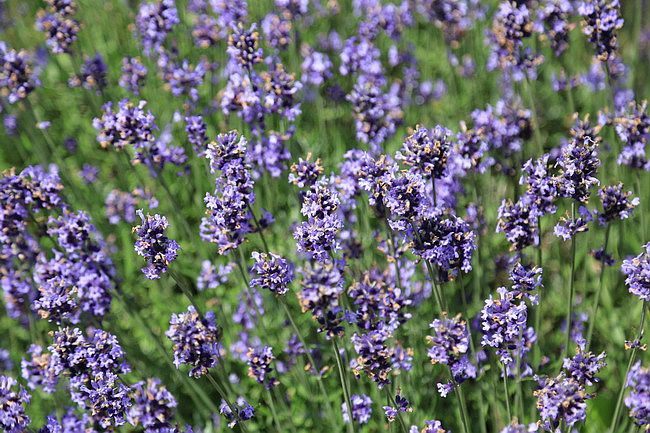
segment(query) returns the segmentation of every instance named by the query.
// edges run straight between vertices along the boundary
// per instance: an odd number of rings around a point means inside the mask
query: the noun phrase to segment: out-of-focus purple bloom
[[[77,87],[81,86],[88,90],[95,90],[98,94],[107,86],[107,70],[108,68],[102,56],[97,52],[94,57],[85,59],[81,69],[80,73],[71,77],[68,82],[70,87]]]
[[[452,432],[443,428],[441,422],[437,420],[427,420],[423,423],[425,423],[425,427],[421,430],[421,433],[450,433]]]
[[[36,344],[31,344],[27,351],[31,358],[27,359],[23,358],[21,362],[21,375],[27,382],[28,387],[33,390],[40,388],[47,393],[53,393],[58,383],[59,378],[51,367],[51,357],[50,353],[44,352],[42,347]]]
[[[120,86],[135,95],[139,95],[141,87],[143,86],[148,72],[148,70],[142,63],[138,57],[123,57],[122,62],[121,75],[119,81]]]
[[[178,368],[183,364],[191,365],[190,376],[198,377],[208,374],[208,369],[213,367],[217,364],[220,353],[219,341],[220,333],[216,323],[215,314],[210,310],[202,318],[193,306],[189,306],[186,313],[172,314],[170,322],[170,327],[165,334],[172,342],[174,355],[174,364]]]
[[[228,282],[228,276],[234,267],[232,263],[225,265],[219,265],[218,269],[208,260],[203,260],[201,268],[201,272],[197,279],[197,289],[199,290],[214,289]]]
[[[185,118],[185,123],[186,125],[185,130],[187,134],[188,140],[197,156],[201,157],[205,156],[208,141],[207,132],[207,127],[202,116],[189,116]]]
[[[93,419],[87,414],[77,415],[73,408],[68,408],[66,412],[61,416],[60,421],[54,413],[47,417],[47,420],[45,426],[39,430],[39,433],[97,433],[93,426]]]
[[[356,423],[362,425],[368,423],[372,414],[372,399],[364,394],[352,394],[350,397],[350,402],[352,406],[352,420]],[[344,423],[351,423],[346,401],[341,406]]]
[[[535,24],[535,30],[540,33],[550,40],[551,47],[556,56],[560,56],[569,46],[569,33],[575,26],[569,21],[573,12],[573,6],[569,0],[546,0],[537,8],[537,18]]]
[[[134,403],[129,410],[127,418],[130,423],[135,426],[141,426],[146,433],[166,433],[171,428],[175,413],[175,409],[177,405],[176,399],[161,383],[158,379],[153,378],[143,382],[138,382],[132,386]]]
[[[261,26],[266,39],[271,47],[283,50],[287,48],[292,41],[292,37],[291,37],[293,25],[292,21],[283,16],[272,13],[269,13],[262,19]]]
[[[77,40],[77,35],[80,29],[80,25],[78,21],[71,16],[63,14],[58,11],[49,11],[41,10],[37,13],[36,28],[45,34],[47,47],[55,54],[69,53],[71,49],[71,45]]]
[[[633,419],[635,424],[646,429],[650,424],[650,408],[648,404],[650,400],[650,369],[642,366],[639,360],[631,369],[626,379],[626,386],[631,389],[625,400],[625,404],[629,411],[629,416]]]
[[[134,247],[137,254],[145,258],[147,262],[147,266],[141,269],[148,279],[158,279],[162,273],[166,273],[170,263],[176,259],[178,250],[181,248],[176,241],[168,238],[165,232],[169,225],[166,218],[157,214],[153,216],[147,214],[146,217],[140,209],[137,213],[142,220],[142,224],[134,227],[133,230],[137,237]]]
[[[307,53],[303,53],[304,59],[301,65],[302,75],[301,79],[305,84],[309,84],[319,87],[332,76],[331,68],[332,70],[333,65],[327,54],[310,49],[308,49]]]
[[[618,0],[585,0],[578,3],[577,11],[583,18],[583,32],[596,49],[598,59],[602,61],[606,61],[616,52],[618,44],[616,32],[623,27],[624,21],[620,14],[620,5]]]
[[[266,289],[278,295],[284,295],[288,290],[288,286],[293,279],[293,265],[288,261],[280,256],[270,252],[266,253],[252,252],[252,258],[256,261],[251,270],[258,276],[250,281],[251,286]]]
[[[158,129],[153,114],[149,111],[145,112],[144,107],[147,101],[140,101],[136,106],[125,98],[119,102],[117,112],[112,111],[113,106],[112,102],[106,103],[103,107],[104,112],[101,118],[95,118],[93,121],[94,128],[98,131],[97,140],[104,149],[112,145],[118,150],[122,149],[128,145],[132,146],[136,149],[145,148],[155,141],[153,131]]]
[[[196,18],[192,30],[192,35],[196,46],[204,49],[212,47],[223,37],[218,26],[218,22],[216,18],[210,15],[201,12]]]
[[[79,171],[79,176],[83,179],[86,184],[91,184],[95,182],[97,178],[99,172],[99,168],[90,164],[84,163],[80,172]]]
[[[122,220],[129,224],[135,222],[137,201],[132,194],[118,190],[112,190],[107,196],[105,201],[106,215],[110,224],[117,224]]]
[[[302,83],[295,80],[295,75],[286,71],[282,63],[276,62],[273,67],[261,73],[262,84],[265,94],[262,101],[263,105],[269,113],[276,113],[290,121],[294,121],[300,113],[300,104],[296,95],[302,87]]]
[[[627,276],[625,282],[628,287],[629,292],[644,301],[650,301],[650,242],[642,246],[643,252],[635,257],[623,260],[621,268],[622,272]]]
[[[484,18],[485,8],[478,0],[421,0],[416,3],[416,8],[428,18],[432,21],[435,26],[442,29],[446,42],[453,48],[457,48],[463,37],[480,19]]]
[[[186,58],[179,63],[166,54],[161,54],[158,61],[158,65],[161,71],[163,81],[165,82],[165,86],[175,97],[184,96],[188,96],[192,102],[196,102],[199,98],[198,87],[202,85],[209,66],[206,60],[201,59],[196,65],[192,65]]]
[[[11,104],[24,99],[37,87],[41,84],[36,73],[33,68],[32,59],[30,55],[25,51],[17,51],[8,47],[5,42],[0,41],[0,91],[3,97]]]
[[[647,101],[637,104],[633,102],[626,107],[624,113],[614,119],[614,122],[617,134],[624,144],[624,146],[617,160],[619,164],[642,170],[650,171],[650,164],[646,150],[647,143],[650,138],[650,117],[647,113]]]
[[[319,158],[312,162],[311,159],[311,153],[308,153],[305,159],[301,157],[297,163],[292,164],[290,168],[291,172],[288,177],[289,183],[297,186],[300,188],[310,187],[315,184],[317,180],[323,173],[324,169]]]
[[[0,348],[0,373],[2,372],[6,372],[12,370],[13,366],[13,362],[12,362],[10,354],[8,350]]]
[[[155,0],[152,2],[143,2],[140,6],[135,20],[136,28],[138,33],[146,55],[149,55],[160,50],[168,35],[172,31],[174,26],[180,22],[177,9],[174,0]]]
[[[236,416],[231,409],[225,401],[222,401],[219,408],[219,412],[225,417],[228,422],[228,427],[233,428],[237,425],[239,421],[245,421],[253,418],[255,413],[254,408],[242,397],[237,398],[237,405],[234,409],[237,411]]]
[[[25,412],[25,406],[30,403],[31,397],[23,387],[18,384],[16,380],[8,376],[0,375],[0,428],[7,433],[21,433],[26,432],[31,419]]]

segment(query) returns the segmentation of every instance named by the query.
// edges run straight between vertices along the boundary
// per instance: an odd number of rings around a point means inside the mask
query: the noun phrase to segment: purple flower
[[[635,424],[643,428],[647,428],[650,424],[650,409],[648,405],[650,398],[650,369],[642,366],[639,360],[631,369],[626,379],[626,386],[631,390],[625,400],[625,404],[629,411],[629,416],[633,419]]]
[[[590,352],[583,352],[582,350],[578,350],[576,354],[571,358],[565,358],[563,362],[563,368],[568,376],[584,386],[590,386],[599,381],[596,375],[600,370],[606,366],[606,362],[604,360],[607,355],[603,352],[597,356]]]
[[[248,373],[249,377],[256,379],[257,382],[264,385],[268,390],[279,384],[278,378],[271,376],[273,369],[271,365],[275,359],[271,347],[267,346],[260,348],[249,348],[247,354],[247,363],[249,367]]]
[[[242,397],[237,398],[237,404],[235,408],[236,412],[236,416],[226,402],[222,400],[220,405],[219,412],[227,419],[229,428],[234,428],[238,423],[240,421],[245,421],[253,418],[255,413],[254,408]]]
[[[598,192],[603,208],[603,212],[598,214],[598,220],[601,225],[604,225],[611,221],[619,219],[627,219],[634,210],[641,200],[637,197],[630,199],[628,198],[632,195],[632,191],[623,192],[623,183],[618,184],[601,188]]]
[[[148,71],[141,61],[138,57],[123,57],[122,62],[121,75],[119,81],[120,86],[135,95],[139,95],[140,89],[144,84]]]
[[[409,402],[406,398],[399,394],[395,395],[395,401],[396,407],[388,406],[383,406],[388,423],[394,422],[399,413],[404,412],[410,412],[413,410]]]
[[[51,367],[51,355],[43,351],[42,347],[36,344],[31,344],[27,351],[30,356],[30,359],[23,358],[21,362],[21,375],[27,382],[28,387],[33,390],[40,388],[47,393],[53,393],[58,383],[58,376]]]
[[[440,125],[436,125],[433,129],[429,130],[425,128],[418,126],[414,132],[404,140],[401,152],[397,152],[395,156],[396,160],[403,160],[405,164],[409,166],[420,173],[425,177],[441,178],[445,173],[447,162],[452,144],[452,140],[453,136],[451,131]]]
[[[296,96],[302,87],[302,83],[295,80],[295,75],[286,71],[282,63],[275,62],[274,67],[261,73],[262,87],[265,93],[262,102],[265,109],[270,113],[277,113],[284,117],[290,121],[294,121],[301,112],[299,103]]]
[[[389,340],[392,336],[392,332],[386,326],[380,326],[363,334],[356,333],[352,335],[351,341],[358,356],[350,363],[353,373],[357,377],[364,373],[377,384],[379,390],[391,383],[391,373],[393,370],[395,352],[395,348],[389,345]]]
[[[137,203],[135,197],[129,193],[114,189],[106,197],[105,203],[106,215],[110,224],[117,224],[122,220],[129,224],[135,222]]]
[[[152,54],[152,51],[159,51],[166,39],[168,34],[172,31],[173,27],[180,22],[174,0],[155,0],[152,2],[143,2],[139,7],[135,22],[138,33],[146,55]]]
[[[618,164],[624,165],[634,168],[650,171],[650,163],[646,151],[646,147],[650,134],[650,118],[647,113],[647,102],[643,102],[638,104],[631,102],[620,116],[614,118],[614,122],[617,134],[624,143],[624,146],[617,160]]]
[[[138,382],[132,386],[133,397],[134,403],[129,410],[127,417],[129,422],[135,426],[141,426],[146,433],[166,433],[171,426],[173,421],[177,404],[176,399],[161,383],[159,379],[149,379],[145,382]]]
[[[311,153],[308,153],[305,159],[300,158],[298,162],[291,165],[290,170],[291,172],[288,177],[289,183],[297,186],[300,188],[308,188],[315,184],[318,179],[323,173],[324,169],[319,158],[312,162],[311,159]]]
[[[94,128],[98,131],[97,140],[104,149],[113,145],[118,151],[129,145],[133,146],[136,149],[141,149],[149,147],[155,140],[153,133],[158,128],[155,122],[155,118],[150,111],[145,112],[144,107],[147,101],[140,101],[137,106],[125,99],[119,102],[117,111],[114,114],[112,110],[113,106],[111,102],[106,103],[103,107],[104,112],[101,118],[95,118],[93,121]]]
[[[421,433],[451,433],[451,432],[443,428],[441,422],[437,420],[427,420],[423,423],[425,423],[425,427],[421,430]]]
[[[246,70],[251,71],[255,64],[261,63],[263,59],[263,54],[262,50],[259,46],[259,33],[257,30],[257,24],[253,23],[249,28],[245,28],[242,22],[238,22],[236,26],[231,24],[234,29],[228,38],[228,45],[227,52],[232,60],[242,66]]]
[[[166,218],[157,214],[153,216],[148,214],[145,216],[141,210],[136,211],[142,220],[142,224],[134,227],[133,230],[137,237],[134,247],[137,254],[145,258],[147,262],[147,266],[141,269],[148,279],[158,279],[162,273],[167,272],[169,264],[177,258],[177,251],[181,248],[176,241],[168,238],[165,233],[169,225]]]
[[[71,51],[71,46],[77,39],[77,35],[80,29],[80,23],[70,15],[63,14],[58,11],[47,12],[41,9],[37,14],[36,28],[45,34],[47,47],[55,54],[68,53]]]
[[[158,60],[158,65],[161,71],[162,78],[172,95],[176,97],[183,96],[188,96],[192,102],[196,102],[199,98],[198,87],[202,85],[209,66],[206,60],[201,60],[195,65],[191,65],[187,59],[183,59],[180,63],[176,62],[166,54],[161,54]]]
[[[556,212],[557,208],[555,201],[558,197],[558,192],[556,179],[550,174],[549,159],[550,155],[546,154],[540,158],[535,160],[529,160],[523,165],[522,170],[523,173],[520,180],[520,184],[525,185],[527,189],[526,193],[539,215],[552,214]]]
[[[358,424],[362,425],[368,423],[372,414],[372,399],[364,394],[352,394],[350,398],[352,409],[352,420]],[[344,423],[350,423],[350,417],[346,402],[341,405]]]
[[[107,86],[107,66],[102,56],[97,52],[94,57],[88,58],[85,59],[80,72],[78,75],[73,75],[68,82],[71,87],[77,87],[81,86],[88,90],[95,90],[98,94]]]
[[[509,277],[512,283],[511,291],[516,298],[527,297],[533,305],[537,305],[539,300],[538,289],[542,288],[542,269],[536,266],[530,267],[522,264],[518,260],[509,273]]]
[[[96,431],[93,427],[93,420],[89,415],[84,413],[80,417],[76,414],[73,408],[68,408],[66,412],[58,420],[55,412],[47,418],[45,426],[38,433],[96,433]]]
[[[83,179],[86,184],[91,184],[95,182],[97,178],[99,172],[99,168],[90,164],[85,163],[82,167],[81,171],[79,172],[79,176]]]
[[[620,14],[620,6],[618,0],[585,0],[579,3],[577,10],[579,14],[583,17],[583,32],[596,49],[598,59],[602,61],[606,61],[617,51],[617,38],[616,31],[622,28],[624,21]]]
[[[623,260],[621,268],[622,272],[627,276],[625,282],[628,287],[629,292],[644,301],[650,301],[650,243],[646,243],[643,247],[643,252],[635,257]]]
[[[26,431],[31,419],[25,414],[25,407],[30,401],[31,397],[12,377],[0,375],[0,428],[7,433],[22,433]]]
[[[215,366],[220,356],[220,349],[219,344],[220,332],[217,326],[215,317],[213,312],[209,311],[202,318],[193,306],[189,306],[186,313],[172,314],[170,322],[170,327],[165,334],[172,342],[174,355],[174,364],[178,368],[183,364],[191,365],[190,376],[198,377],[208,374],[208,369]]]
[[[306,84],[310,84],[318,87],[325,83],[332,75],[331,69],[333,68],[333,64],[327,55],[323,53],[309,49],[301,65],[302,75],[301,80]]]
[[[328,339],[334,337],[343,335],[342,317],[339,297],[343,294],[344,279],[343,274],[343,264],[339,262],[329,263],[314,262],[302,269],[300,273],[303,277],[302,282],[302,289],[298,294],[299,299],[303,312],[310,312],[312,316],[318,323],[318,332],[325,332]]]
[[[570,21],[571,15],[573,12],[573,7],[570,1],[566,0],[545,0],[539,7],[537,11],[537,19],[535,25],[537,32],[544,33],[550,42],[551,46],[555,55],[559,57],[569,46],[569,34],[574,26]]]
[[[208,141],[207,132],[207,127],[202,116],[189,116],[184,118],[186,124],[185,131],[186,131],[188,140],[197,156],[201,157],[205,156]]]
[[[490,295],[481,311],[481,330],[483,334],[481,345],[485,347],[490,347],[495,348],[501,362],[506,365],[513,362],[512,349],[521,344],[522,336],[524,335],[527,318],[527,307],[525,303],[517,300],[512,292],[503,287],[496,289],[499,297],[495,298]]]
[[[579,382],[571,377],[566,377],[564,373],[560,373],[556,378],[544,378],[540,379],[540,389],[534,391],[537,401],[537,407],[545,429],[549,431],[555,431],[562,422],[569,428],[573,427],[577,423],[586,420],[586,401],[592,397]]]
[[[560,168],[557,182],[560,196],[570,198],[580,202],[587,203],[591,187],[599,184],[596,173],[601,163],[598,157],[598,150],[601,139],[597,134],[600,128],[592,128],[588,117],[583,120],[577,119],[570,132],[570,139],[562,148],[557,164]]]
[[[250,281],[251,286],[266,289],[278,295],[283,295],[288,291],[288,287],[293,279],[293,265],[288,261],[280,256],[273,253],[266,253],[252,252],[252,258],[256,261],[251,270],[258,276]]]
[[[197,279],[197,289],[199,290],[214,289],[228,282],[228,276],[234,267],[233,262],[226,265],[219,265],[218,269],[208,260],[204,260],[201,265],[201,272]]]
[[[498,210],[498,214],[497,233],[501,232],[505,234],[506,238],[511,245],[510,249],[520,251],[529,246],[538,244],[539,240],[538,226],[537,223],[538,212],[533,203],[532,197],[528,195],[523,195],[514,203],[508,199],[503,200]]]
[[[554,234],[566,241],[574,237],[578,232],[584,232],[588,230],[587,224],[593,220],[593,216],[589,210],[585,206],[580,206],[578,210],[579,215],[574,219],[569,216],[561,217],[559,221],[554,228]]]
[[[17,51],[8,47],[5,42],[0,41],[0,91],[9,103],[12,104],[26,98],[34,89],[40,85],[37,75],[33,69],[32,60],[31,56],[25,51]]]
[[[265,35],[265,37],[271,47],[281,50],[285,50],[292,41],[292,28],[293,26],[292,21],[283,16],[272,13],[268,13],[263,19],[261,23],[262,29]]]

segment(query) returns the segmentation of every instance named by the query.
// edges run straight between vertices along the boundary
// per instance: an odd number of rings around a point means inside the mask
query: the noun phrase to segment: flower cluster
[[[356,423],[362,425],[368,423],[372,414],[372,399],[364,394],[354,394],[350,396],[350,400],[352,413],[352,420]],[[345,401],[341,406],[344,422],[349,423],[351,422],[348,407]]]
[[[149,379],[145,382],[138,382],[132,386],[133,394],[133,404],[128,413],[128,421],[134,425],[141,425],[146,433],[163,433],[168,431],[174,418],[177,403],[174,397],[161,383],[159,379]]]
[[[26,98],[40,83],[37,75],[33,68],[31,55],[24,51],[17,51],[8,47],[5,42],[0,41],[0,93],[11,105]]]
[[[71,51],[71,45],[76,41],[80,26],[79,22],[74,18],[77,8],[75,1],[68,1],[48,0],[48,8],[37,13],[36,28],[45,34],[47,47],[55,54],[68,53]]]
[[[247,361],[249,368],[248,375],[253,378],[259,383],[270,389],[279,384],[279,382],[277,378],[271,375],[274,370],[271,365],[275,359],[272,348],[268,346],[264,346],[260,348],[249,348],[247,354]]]
[[[23,433],[27,428],[30,422],[30,419],[25,412],[25,406],[29,403],[31,396],[11,377],[0,374],[0,426],[6,433]]]
[[[273,253],[265,253],[253,252],[252,256],[255,261],[252,271],[258,276],[250,281],[251,286],[268,290],[279,295],[285,294],[288,290],[288,286],[293,280],[293,268],[292,264],[280,256]]]
[[[169,224],[166,218],[157,214],[153,216],[147,214],[146,217],[140,209],[136,212],[140,216],[142,223],[132,229],[137,237],[134,247],[137,254],[145,258],[147,262],[147,266],[141,269],[148,279],[159,279],[160,275],[166,272],[170,263],[174,261],[177,257],[180,247],[176,241],[167,237],[166,232]]]
[[[602,61],[607,61],[611,56],[616,54],[617,46],[618,45],[616,31],[622,28],[624,21],[620,14],[620,5],[618,0],[584,0],[579,3],[577,10],[579,14],[583,17],[583,32],[588,37],[590,42],[595,46],[598,59]]]
[[[650,301],[650,243],[646,243],[643,247],[643,252],[635,257],[624,260],[621,267],[622,272],[626,275],[625,283],[628,287],[629,292],[644,301]]]
[[[626,384],[630,391],[628,395],[625,399],[625,404],[629,410],[629,414],[633,419],[636,425],[646,429],[650,424],[650,411],[647,403],[650,396],[650,370],[642,366],[639,360],[631,369],[626,379]]]

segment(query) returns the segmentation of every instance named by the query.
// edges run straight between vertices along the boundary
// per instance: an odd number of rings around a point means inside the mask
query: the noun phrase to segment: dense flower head
[[[269,113],[277,113],[290,121],[294,121],[300,113],[300,103],[298,102],[297,93],[302,89],[302,82],[295,80],[295,75],[286,71],[284,65],[279,62],[275,62],[273,67],[268,70],[261,73],[261,85],[265,92],[262,104]]]
[[[362,425],[368,423],[372,414],[372,399],[368,396],[364,394],[352,394],[350,397],[350,401],[352,408],[352,420],[356,423]],[[346,402],[342,402],[341,407],[344,422],[350,423],[350,416]]]
[[[641,200],[637,197],[630,199],[632,191],[623,191],[623,183],[617,183],[619,184],[602,187],[598,192],[599,197],[602,203],[603,211],[598,214],[598,220],[603,226],[611,221],[618,220],[627,219],[639,204]]]
[[[350,300],[356,308],[354,312],[354,319],[357,326],[362,329],[367,330],[374,329],[381,326],[393,331],[410,318],[411,314],[404,311],[412,303],[395,283],[388,271],[381,272],[377,269],[372,269],[363,274],[360,280],[355,282],[349,287],[347,292]]]
[[[593,214],[584,206],[580,206],[578,209],[578,215],[574,218],[567,213],[567,215],[560,217],[557,224],[554,227],[554,234],[558,237],[566,241],[574,237],[578,233],[588,231],[588,223],[593,220]]]
[[[447,162],[452,144],[452,140],[453,136],[451,131],[440,125],[437,125],[430,130],[421,126],[417,126],[414,132],[406,138],[402,146],[402,150],[396,153],[395,159],[399,160],[403,160],[405,164],[420,172],[426,177],[441,178],[445,173]]]
[[[70,53],[72,44],[77,40],[77,36],[80,29],[80,24],[76,19],[69,15],[65,15],[58,12],[47,12],[42,10],[37,13],[36,28],[45,34],[46,40],[46,44],[53,54]]]
[[[128,416],[128,421],[135,426],[143,426],[145,433],[165,433],[171,427],[174,417],[177,404],[176,400],[173,396],[158,379],[153,378],[143,382],[139,382],[132,385],[133,399],[133,406],[129,409]]]
[[[214,46],[218,41],[222,39],[222,34],[218,26],[218,22],[216,18],[205,13],[199,13],[196,17],[192,30],[192,35],[196,46],[202,48],[208,48]]]
[[[465,321],[461,319],[460,315],[450,318],[444,312],[442,317],[433,321],[429,326],[434,331],[434,335],[427,336],[427,341],[432,345],[427,354],[430,359],[432,364],[437,364],[452,365],[469,352],[469,330]]]
[[[31,396],[11,376],[0,375],[0,428],[7,433],[22,433],[26,431],[31,419],[25,412],[25,406],[30,402]]]
[[[249,367],[248,376],[254,378],[258,383],[263,384],[269,389],[279,384],[279,382],[277,378],[271,375],[274,370],[271,365],[275,359],[271,346],[265,346],[258,348],[249,348],[247,354],[247,362]]]
[[[537,218],[539,215],[537,210],[534,206],[533,199],[528,195],[523,195],[514,203],[509,199],[504,199],[501,204],[498,210],[498,221],[496,231],[504,233],[506,238],[511,245],[510,249],[520,251],[531,245],[536,245],[539,241],[539,236]]]
[[[288,47],[292,40],[292,28],[293,26],[292,21],[287,19],[283,16],[269,12],[262,20],[261,25],[266,40],[271,47],[283,50]]]
[[[558,196],[558,191],[556,179],[550,173],[549,161],[550,155],[546,154],[535,160],[529,160],[523,165],[522,170],[523,173],[519,183],[526,186],[526,193],[532,205],[540,216],[555,213],[557,209],[555,202]]]
[[[121,221],[123,221],[130,224],[134,222],[136,217],[136,208],[138,204],[135,197],[131,193],[113,189],[107,195],[105,201],[105,206],[106,216],[110,224],[117,224]]]
[[[142,221],[141,225],[135,226],[133,230],[137,237],[134,247],[137,254],[145,258],[147,262],[147,266],[141,269],[147,278],[152,279],[158,279],[162,273],[166,273],[170,263],[174,261],[177,257],[180,247],[176,241],[167,237],[165,232],[169,225],[166,218],[157,214],[153,215],[144,215],[142,211],[138,210],[137,212]]]
[[[170,327],[165,334],[173,343],[174,363],[177,368],[186,363],[192,367],[189,374],[194,377],[198,377],[208,374],[208,369],[213,367],[217,364],[220,353],[219,341],[220,337],[220,332],[217,326],[214,313],[210,310],[202,318],[193,306],[189,306],[186,313],[172,314],[170,322]]]
[[[74,400],[92,413],[92,417],[102,428],[106,429],[123,425],[126,421],[126,412],[132,404],[129,395],[130,388],[124,384],[118,376],[110,372],[101,371],[79,388],[78,394]]]
[[[69,80],[69,85],[72,87],[77,87],[81,86],[86,89],[90,90],[94,90],[99,93],[107,86],[107,76],[108,68],[102,56],[97,52],[95,56],[85,59],[79,74],[73,75]]]
[[[629,416],[633,419],[635,424],[646,429],[650,426],[650,409],[647,404],[650,398],[650,369],[641,365],[641,361],[637,361],[630,371],[626,379],[626,385],[629,389],[629,393],[625,399],[625,404],[629,411]]]
[[[537,407],[544,426],[549,431],[555,431],[561,423],[570,428],[576,424],[585,420],[587,406],[586,401],[592,397],[578,381],[571,377],[567,377],[564,373],[560,373],[557,377],[540,379],[540,388],[533,393],[537,399]]]
[[[165,87],[168,90],[176,97],[185,96],[189,97],[190,101],[195,102],[199,99],[198,87],[202,85],[209,66],[208,62],[203,59],[199,60],[197,64],[193,66],[186,58],[178,62],[166,54],[161,54],[158,60],[158,64]]]
[[[560,196],[571,198],[577,201],[586,203],[589,197],[591,187],[599,184],[596,174],[601,163],[598,156],[598,148],[602,139],[598,135],[599,127],[592,127],[587,116],[584,120],[577,119],[575,125],[571,128],[569,141],[563,146],[557,164],[561,168],[558,177],[558,187]]]
[[[119,79],[119,85],[123,88],[135,95],[139,95],[141,87],[143,86],[148,72],[148,69],[142,63],[138,57],[123,57],[122,62],[121,75]]]
[[[252,258],[256,261],[251,270],[257,275],[250,282],[251,286],[269,290],[274,293],[281,295],[285,294],[288,290],[289,285],[293,279],[293,266],[289,261],[278,255],[270,252],[266,253],[252,252]]]
[[[353,373],[358,378],[363,372],[372,380],[376,383],[379,389],[391,383],[391,373],[395,368],[394,363],[395,351],[395,347],[390,345],[390,340],[392,333],[386,326],[380,326],[365,333],[354,333],[351,338],[352,343],[357,354],[357,357],[351,361],[350,365]]]
[[[305,159],[299,158],[299,162],[291,164],[290,171],[291,171],[288,178],[290,183],[299,187],[302,188],[310,187],[315,184],[318,179],[322,174],[324,170],[320,158],[318,158],[311,162],[311,153],[308,153]]]
[[[582,350],[578,350],[576,354],[571,358],[565,358],[563,362],[563,368],[568,376],[572,378],[584,386],[590,386],[599,381],[596,375],[600,370],[606,366],[605,360],[606,355],[603,351],[600,355],[595,355],[591,352],[583,352]]]
[[[33,68],[32,61],[32,57],[25,51],[17,51],[8,47],[5,42],[0,41],[0,95],[4,98],[11,104],[24,99],[40,84],[36,73]]]
[[[516,299],[514,294],[502,286],[497,290],[498,298],[494,298],[492,295],[485,301],[485,305],[481,311],[481,330],[483,334],[481,342],[482,346],[495,348],[500,361],[505,364],[513,362],[511,350],[517,346],[521,339],[524,333],[527,319],[527,308],[525,303]]]
[[[302,269],[302,289],[298,294],[299,299],[303,312],[310,312],[319,325],[318,332],[324,332],[330,338],[343,335],[342,318],[342,312],[339,302],[344,290],[343,266],[342,262],[325,263],[315,262]]]
[[[262,50],[259,46],[259,33],[257,30],[257,24],[253,23],[249,28],[244,27],[243,23],[239,22],[233,29],[232,33],[228,37],[228,47],[227,51],[231,59],[236,62],[244,68],[248,70],[252,70],[253,66],[263,61],[263,54]]]
[[[228,276],[234,267],[234,264],[230,263],[226,265],[219,265],[218,268],[212,264],[208,259],[201,262],[201,272],[197,278],[197,289],[199,290],[214,289],[228,282]]]
[[[451,431],[444,429],[441,422],[438,420],[427,420],[424,422],[425,426],[421,431],[421,433],[451,433]]]
[[[476,248],[476,235],[467,222],[449,211],[436,211],[422,219],[419,224],[414,227],[415,233],[413,245],[413,251],[417,256],[434,263],[447,279],[453,277],[461,271],[466,273],[472,270],[471,264],[473,253]]]
[[[136,105],[126,99],[122,99],[118,104],[117,111],[113,112],[113,102],[106,103],[103,107],[104,112],[101,117],[93,119],[93,126],[98,131],[97,140],[104,149],[111,146],[119,150],[124,148],[129,145],[137,149],[148,147],[155,139],[153,132],[158,129],[153,114],[149,111],[144,110],[147,101],[141,101]]]
[[[442,29],[446,42],[453,48],[458,47],[462,38],[475,24],[476,20],[482,18],[485,12],[479,1],[475,0],[420,0],[420,12],[425,14],[432,21],[435,26]]]
[[[627,276],[625,282],[628,287],[629,292],[644,301],[650,301],[650,243],[646,243],[642,248],[643,249],[642,253],[634,257],[623,260],[621,268],[622,272]]]
[[[361,71],[370,76],[381,76],[383,69],[380,59],[380,51],[372,42],[366,38],[354,36],[346,40],[344,48],[340,53],[340,57],[341,63],[339,69],[340,75],[351,75]]]
[[[234,130],[224,133],[220,133],[214,141],[210,142],[207,146],[206,156],[210,163],[210,168],[213,173],[219,170],[223,171],[227,164],[239,160],[244,160],[246,156],[246,151],[248,143],[245,137]]]
[[[520,298],[524,296],[528,298],[533,305],[537,305],[539,301],[538,289],[542,288],[542,268],[535,266],[527,266],[518,261],[514,265],[510,271],[509,278],[512,283],[511,290],[516,298]]]
[[[383,198],[383,204],[390,213],[389,224],[392,229],[402,231],[408,228],[428,209],[430,202],[425,192],[426,191],[424,180],[421,174],[410,171],[400,173],[391,179]]]
[[[208,141],[207,132],[207,127],[202,116],[199,115],[195,116],[189,116],[185,117],[185,129],[188,140],[197,156],[201,157],[205,156]]]
[[[177,9],[174,0],[155,0],[152,2],[143,2],[139,7],[135,22],[137,31],[144,49],[145,54],[149,55],[156,51],[160,50],[168,35],[172,31],[174,26],[180,22]]]
[[[612,55],[616,54],[618,44],[616,32],[622,28],[624,21],[620,13],[620,5],[618,0],[584,0],[579,3],[577,9],[578,13],[583,17],[583,32],[596,49],[598,59],[602,61],[607,61]]]

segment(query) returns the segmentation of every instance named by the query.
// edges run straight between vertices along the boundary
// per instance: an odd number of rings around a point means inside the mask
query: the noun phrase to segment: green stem
[[[512,414],[509,399],[507,373],[506,369],[505,364],[502,364],[502,370],[503,388],[506,405],[507,413],[509,421],[507,422],[512,422]]]
[[[333,337],[332,340],[333,349],[335,353],[336,362],[339,375],[344,396],[345,402],[348,412],[349,423],[346,423],[348,432],[354,433],[354,422],[352,408],[351,399],[345,376],[343,365],[340,354],[338,344],[335,337]]]
[[[638,348],[636,344],[632,351],[630,357],[618,396],[614,414],[610,426],[609,433],[615,433],[618,425],[618,421],[619,417],[628,376],[635,359]],[[643,334],[645,322],[646,314],[647,301],[644,301],[642,307],[642,312],[639,326],[637,342],[641,340]]]
[[[460,406],[462,425],[463,423],[463,431],[466,433],[470,433],[469,426],[470,425],[467,411],[467,407],[465,397],[460,385],[454,381],[454,386],[455,390]]]
[[[573,310],[573,304],[575,288],[574,286],[575,280],[576,256],[576,233],[573,233],[571,240],[571,266],[570,285],[569,302],[566,319],[566,327],[567,325],[564,353],[569,357],[569,350],[571,339],[571,333]],[[573,201],[571,205],[572,220],[575,221],[576,214],[575,209],[575,201]]]
[[[601,263],[601,267],[599,277],[599,284],[593,303],[592,310],[592,314],[589,325],[587,336],[586,350],[589,350],[590,345],[593,334],[594,328],[599,307],[599,301],[603,287],[604,278],[605,270],[607,266],[604,259]],[[611,224],[607,223],[603,251],[603,256],[606,254],[609,242],[611,228]]]
[[[399,410],[397,412],[397,418],[398,420],[403,433],[408,433],[408,429],[403,419]],[[387,398],[390,403],[393,407],[397,408],[397,405],[390,391],[386,388],[386,392]]]
[[[267,405],[268,404],[272,414],[273,420],[274,423],[278,432],[284,431],[283,430],[280,425],[275,407],[271,393],[267,387],[265,390],[266,392]]]

